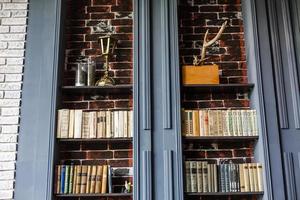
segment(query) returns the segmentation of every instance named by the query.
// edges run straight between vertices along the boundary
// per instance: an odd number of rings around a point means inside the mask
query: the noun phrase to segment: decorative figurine
[[[131,182],[125,181],[124,187],[125,187],[124,193],[130,193],[131,191],[131,184],[132,186]]]

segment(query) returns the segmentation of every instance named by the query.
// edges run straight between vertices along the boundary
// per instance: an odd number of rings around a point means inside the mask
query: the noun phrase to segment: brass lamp
[[[96,82],[96,86],[114,85],[115,83],[114,79],[113,78],[109,76],[109,60],[110,56],[112,56],[116,45],[117,43],[117,39],[114,38],[110,35],[105,35],[107,36],[99,37],[98,41],[100,45],[101,49],[101,55],[99,56],[103,56],[105,59],[104,70],[105,70],[104,74],[102,78]]]

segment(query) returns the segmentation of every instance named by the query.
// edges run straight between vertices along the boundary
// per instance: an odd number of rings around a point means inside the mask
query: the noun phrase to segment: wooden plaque
[[[219,76],[219,66],[217,65],[206,65],[198,66],[186,65],[182,67],[182,76],[183,84],[188,85],[207,84],[218,84],[220,83]]]

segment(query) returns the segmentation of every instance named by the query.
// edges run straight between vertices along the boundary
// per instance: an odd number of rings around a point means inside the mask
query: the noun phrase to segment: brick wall
[[[119,40],[115,52],[115,56],[110,59],[111,67],[110,75],[114,78],[117,84],[132,84],[133,46],[133,9],[131,0],[67,0],[67,12],[65,32],[65,63],[63,71],[63,85],[74,85],[75,81],[75,69],[78,57],[82,55],[91,58],[96,61],[96,81],[103,75],[103,58],[100,57],[99,45],[97,41],[99,36],[106,35],[98,31],[97,26],[100,22],[108,23],[109,20],[115,32],[113,36]],[[131,167],[133,163],[132,155],[133,157],[132,141],[122,141],[118,142],[114,142],[71,144],[69,143],[61,144],[59,157],[60,163],[67,163],[71,160],[76,163],[89,164],[108,164],[114,167]],[[97,97],[88,95],[74,94],[75,95],[63,94],[61,106],[63,108],[91,110],[122,109],[132,109],[132,94],[104,94]],[[133,178],[115,178],[113,181],[113,188],[115,192],[120,192],[126,180],[133,182]],[[105,199],[118,199],[126,200],[133,199],[130,197],[102,198]]]
[[[27,9],[28,5],[27,0],[0,0],[0,199],[13,199],[13,194],[15,171],[15,166],[17,151],[17,140],[19,124],[20,104],[24,55],[27,18]]]
[[[207,60],[206,64],[214,63],[219,65],[222,72],[220,79],[221,83],[248,83],[245,48],[244,33],[241,5],[241,0],[179,0],[179,25],[180,59],[181,64],[187,64],[191,65],[193,62],[193,55],[200,55],[204,36],[207,29],[209,29],[211,34],[209,36],[210,39],[214,37],[220,28],[221,24],[226,20],[228,20],[228,25],[219,41],[215,44],[207,49]],[[214,94],[209,93],[207,94],[191,94],[182,96],[184,100],[183,103],[184,107],[189,108],[245,108],[249,107],[248,95],[244,94],[230,93],[224,94],[220,93]]]

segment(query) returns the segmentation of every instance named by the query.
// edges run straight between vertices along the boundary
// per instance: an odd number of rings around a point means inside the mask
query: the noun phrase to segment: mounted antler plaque
[[[182,79],[183,77],[183,84],[189,85],[202,84],[218,84],[220,83],[219,78],[219,66],[214,64],[212,65],[204,65],[204,61],[208,60],[208,58],[206,58],[206,52],[207,48],[214,44],[221,36],[224,31],[227,24],[226,20],[222,25],[216,36],[211,40],[208,40],[208,38],[209,30],[207,30],[204,37],[202,50],[201,53],[201,59],[198,58],[198,56],[194,56],[193,65],[187,65],[183,66]]]

